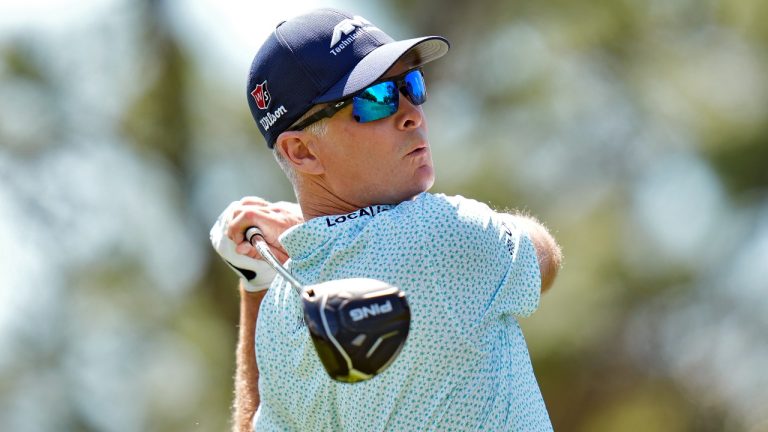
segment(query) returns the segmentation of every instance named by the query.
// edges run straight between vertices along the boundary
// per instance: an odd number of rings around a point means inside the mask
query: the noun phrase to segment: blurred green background
[[[121,0],[9,0],[0,5],[0,431],[222,431],[228,428],[238,311],[236,280],[209,248],[207,230],[226,204],[247,194],[290,201],[293,192],[264,145],[246,106],[245,79],[252,55],[276,23],[306,9],[326,5],[353,10],[399,38],[441,33],[452,41],[452,53],[426,68],[431,100],[425,105],[438,178],[433,191],[472,197],[498,208],[526,209],[547,223],[562,244],[566,259],[559,279],[534,316],[522,322],[545,400],[557,431],[768,431],[768,25],[768,2],[763,0],[411,1],[288,1],[282,2]]]

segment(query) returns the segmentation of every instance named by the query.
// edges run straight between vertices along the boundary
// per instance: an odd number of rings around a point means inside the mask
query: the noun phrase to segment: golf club
[[[289,273],[272,254],[260,230],[254,226],[246,230],[245,237],[283,278],[290,283],[301,297],[304,319],[321,362],[332,379],[343,382],[352,383],[368,380],[386,369],[395,359],[402,349],[407,338],[410,324],[410,310],[403,291],[396,287],[379,280],[367,278],[339,279],[313,285],[304,286]]]

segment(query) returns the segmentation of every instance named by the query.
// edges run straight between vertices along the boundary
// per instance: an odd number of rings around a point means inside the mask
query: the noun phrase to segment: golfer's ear
[[[285,160],[291,164],[295,170],[307,174],[318,175],[324,173],[324,167],[314,151],[313,140],[316,138],[311,134],[301,131],[287,131],[280,134],[275,144],[277,151],[281,152]]]

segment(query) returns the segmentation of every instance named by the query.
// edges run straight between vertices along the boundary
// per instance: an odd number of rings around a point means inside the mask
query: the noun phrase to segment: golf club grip
[[[303,288],[301,283],[292,276],[288,272],[279,262],[271,251],[260,229],[254,226],[246,228],[245,237],[250,244],[257,249],[267,263],[295,288],[300,295]]]

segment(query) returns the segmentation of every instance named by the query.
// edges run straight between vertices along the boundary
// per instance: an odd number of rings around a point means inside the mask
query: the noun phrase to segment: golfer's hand
[[[295,204],[284,202],[270,203],[258,197],[246,197],[238,201],[232,202],[222,213],[212,228],[210,234],[212,244],[214,248],[225,261],[244,280],[246,291],[260,291],[268,288],[276,272],[266,262],[262,261],[260,256],[253,246],[248,243],[244,236],[245,231],[248,227],[255,226],[261,230],[272,252],[281,263],[285,262],[289,256],[277,240],[280,235],[287,229],[303,221],[299,207]]]
[[[303,218],[298,205],[282,201],[273,204],[257,197],[246,197],[238,201],[239,205],[234,206],[231,220],[229,224],[227,235],[237,246],[235,252],[256,259],[262,259],[259,253],[245,238],[245,231],[253,225],[260,229],[271,251],[282,264],[288,259],[287,253],[278,240],[279,236],[290,227],[303,222]]]

